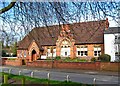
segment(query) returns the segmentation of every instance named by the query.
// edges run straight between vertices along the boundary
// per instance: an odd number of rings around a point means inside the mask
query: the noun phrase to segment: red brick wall
[[[100,67],[101,65],[100,69],[106,71],[119,71],[120,69],[120,61],[119,63],[117,62],[101,62],[101,63]]]
[[[67,69],[67,68],[70,69],[80,69],[93,70],[99,70],[100,68],[100,63],[98,62],[94,63],[90,62],[84,62],[86,63],[80,62],[82,63],[78,62],[62,62],[54,61],[53,66],[54,68],[58,68]],[[51,68],[52,66],[52,62],[50,61],[36,61],[32,62],[28,62],[27,65],[28,66],[33,66],[45,68]]]
[[[77,69],[92,70],[96,70],[111,71],[118,71],[118,66],[119,68],[120,63],[106,62],[94,62],[96,63],[92,62],[68,62],[54,61],[53,66],[54,68],[67,69]],[[37,67],[48,68],[52,68],[52,62],[50,61],[33,61],[35,62],[31,62],[27,63],[27,66],[32,66],[32,67],[36,66]]]
[[[28,66],[37,67],[48,68],[52,68],[52,62],[50,61],[35,61],[33,62],[29,62],[25,64]]]
[[[18,59],[16,60],[5,60],[4,65],[8,65],[15,66],[22,66],[22,59]]]
[[[99,63],[95,62],[97,63],[87,62],[55,62],[55,68],[63,68],[67,69],[65,68],[74,69],[80,69],[93,70],[99,70],[100,66],[99,67]]]

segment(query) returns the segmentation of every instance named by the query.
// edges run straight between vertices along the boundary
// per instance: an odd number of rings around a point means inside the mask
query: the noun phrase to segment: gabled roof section
[[[103,35],[105,27],[105,20],[102,20],[98,21],[94,21],[84,22],[71,24],[67,24],[73,34],[73,38],[75,39],[75,44],[96,43],[103,43]],[[61,24],[60,26],[58,25],[53,25],[55,26],[43,27],[39,27],[35,28],[24,37],[23,40],[20,41],[18,45],[18,49],[27,49],[30,44],[34,39],[37,44],[40,49],[42,47],[40,46],[49,45],[56,45],[56,42],[58,38],[59,34],[61,30]],[[52,33],[54,36],[54,40],[51,35]]]
[[[103,32],[106,34],[111,34],[120,33],[120,27],[109,27],[108,29]]]

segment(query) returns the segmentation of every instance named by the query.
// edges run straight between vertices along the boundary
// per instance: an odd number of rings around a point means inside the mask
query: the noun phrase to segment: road
[[[71,81],[83,83],[88,84],[93,84],[94,79],[96,80],[96,84],[118,84],[119,80],[118,82],[118,76],[108,75],[100,75],[93,72],[90,73],[92,74],[86,73],[72,73],[57,71],[41,70],[37,70],[33,69],[35,70],[28,68],[19,68],[15,67],[17,68],[13,67],[3,67],[1,66],[3,72],[9,73],[9,72],[13,74],[19,75],[19,74],[27,76],[31,76],[32,71],[33,72],[33,76],[37,78],[47,78],[47,74],[50,73],[50,79],[53,80],[58,80],[62,81],[66,80],[67,75],[69,75]],[[11,72],[10,70],[11,68]]]

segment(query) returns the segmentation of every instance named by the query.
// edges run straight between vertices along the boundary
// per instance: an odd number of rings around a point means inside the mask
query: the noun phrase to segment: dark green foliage
[[[55,59],[56,60],[60,60],[62,58],[60,56],[56,56]]]
[[[96,60],[96,58],[91,58],[91,62],[95,62]]]
[[[73,58],[75,59],[70,59],[70,57],[67,57],[62,61],[67,62],[87,62],[87,60],[85,59]]]
[[[110,62],[111,58],[111,56],[107,54],[102,54],[102,55],[98,57],[98,61],[99,60],[103,62]]]
[[[2,57],[10,57],[8,56],[10,55],[6,54],[6,50],[2,50]]]

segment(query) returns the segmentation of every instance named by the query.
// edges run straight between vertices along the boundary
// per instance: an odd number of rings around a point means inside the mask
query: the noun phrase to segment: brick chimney
[[[106,18],[105,25],[105,29],[106,31],[109,27],[109,23],[108,18]]]

